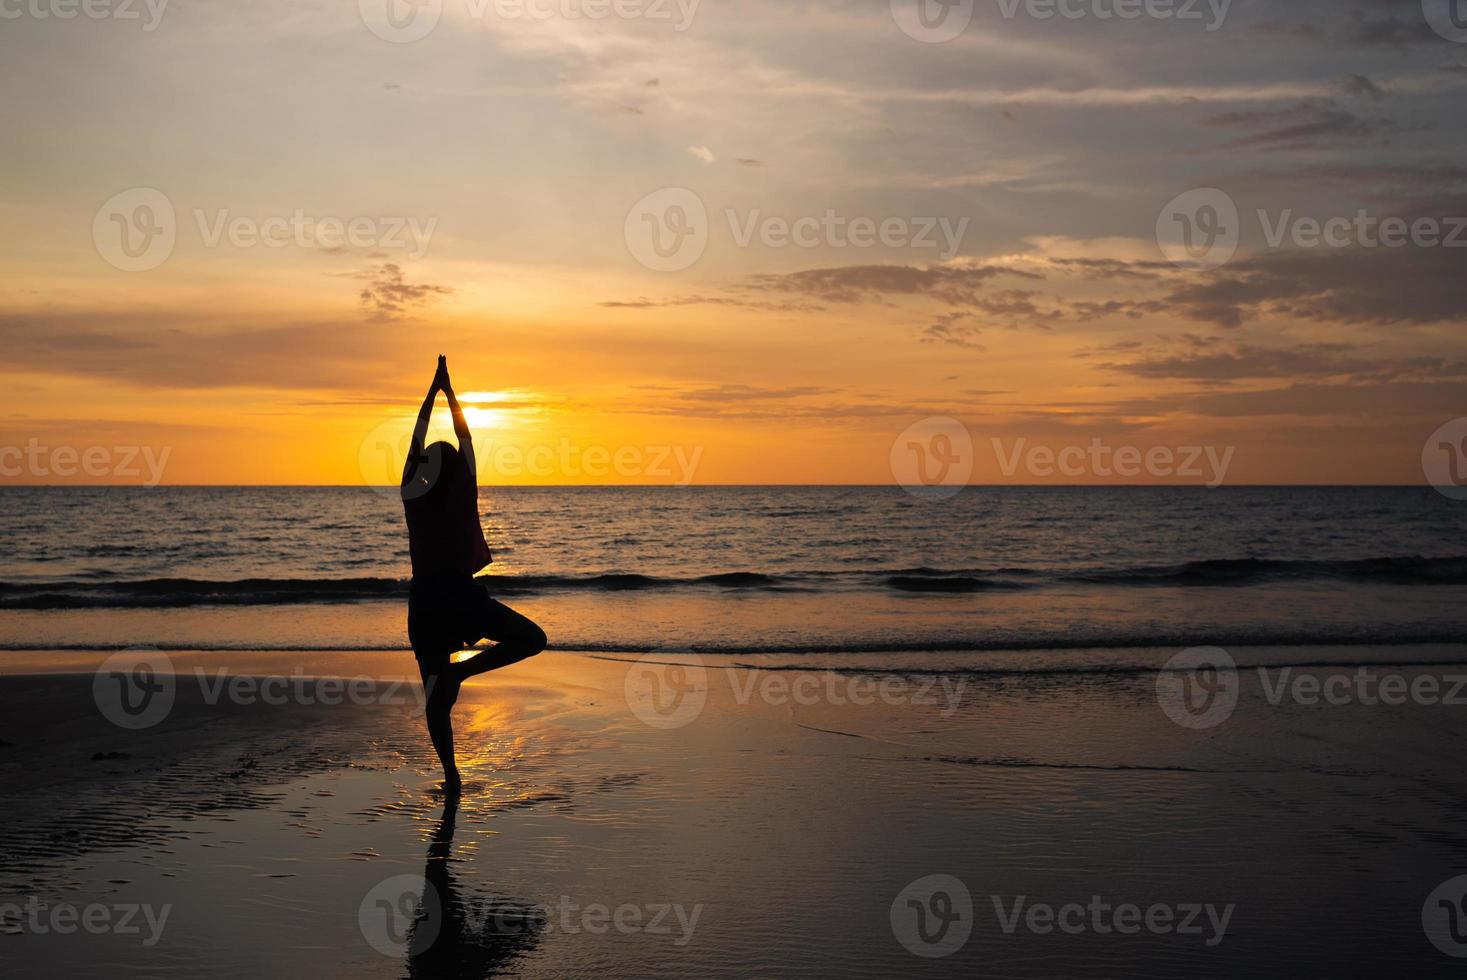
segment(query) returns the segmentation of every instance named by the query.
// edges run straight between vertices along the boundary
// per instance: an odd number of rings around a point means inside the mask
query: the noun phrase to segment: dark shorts
[[[444,659],[484,638],[499,640],[517,632],[524,617],[493,599],[483,584],[468,576],[447,576],[443,577],[414,577],[410,586],[408,632],[411,645],[418,660]]]

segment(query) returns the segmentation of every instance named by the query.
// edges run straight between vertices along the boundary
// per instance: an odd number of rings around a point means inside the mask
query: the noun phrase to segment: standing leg
[[[456,764],[451,716],[451,710],[458,697],[460,680],[447,658],[418,661],[426,697],[425,706],[425,719],[430,737],[445,774],[444,788],[446,793],[455,794],[461,789],[462,781]]]
[[[547,637],[543,630],[530,619],[491,598],[486,598],[487,605],[483,611],[483,621],[480,625],[481,635],[497,641],[495,645],[453,666],[459,681],[525,660],[543,651],[547,644]]]

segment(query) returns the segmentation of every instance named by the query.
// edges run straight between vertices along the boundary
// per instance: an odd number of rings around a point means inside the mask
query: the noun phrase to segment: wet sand
[[[1422,909],[1438,885],[1467,871],[1467,775],[1458,761],[1467,736],[1467,707],[1444,704],[1270,704],[1266,687],[1245,670],[1238,710],[1216,728],[1187,730],[1162,713],[1153,672],[863,674],[749,669],[709,657],[677,668],[557,652],[470,683],[455,715],[467,792],[447,812],[422,724],[411,659],[396,653],[168,653],[172,707],[151,726],[130,731],[108,720],[94,683],[102,654],[8,654],[0,682],[0,906],[0,965],[7,976],[527,976],[889,976],[1436,975],[1453,964],[1424,934]],[[1437,647],[1370,650],[1404,680],[1467,673],[1467,650]],[[1169,908],[1174,923],[1125,934],[1105,907]],[[1265,662],[1357,663],[1362,650],[1256,651]],[[1086,907],[1058,929],[1033,907]],[[370,676],[346,695],[310,676]],[[954,924],[934,943],[945,908],[967,914],[968,932]],[[906,913],[917,898],[935,918],[919,924]],[[1344,667],[1316,667],[1293,675],[1339,675]],[[1194,906],[1196,932],[1178,928]]]

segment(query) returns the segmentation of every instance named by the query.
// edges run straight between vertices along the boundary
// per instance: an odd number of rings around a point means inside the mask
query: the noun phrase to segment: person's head
[[[465,458],[458,448],[447,442],[438,441],[425,448],[425,457],[414,472],[412,481],[415,499],[432,502],[442,499],[447,491],[461,482],[466,474],[467,464]]]

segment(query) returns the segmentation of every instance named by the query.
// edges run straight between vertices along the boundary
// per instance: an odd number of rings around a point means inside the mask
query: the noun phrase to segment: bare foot
[[[443,782],[443,788],[445,795],[455,796],[460,794],[462,790],[462,781],[461,776],[458,770],[454,769],[445,773],[445,778]]]

